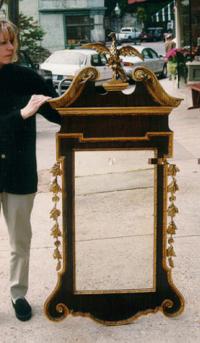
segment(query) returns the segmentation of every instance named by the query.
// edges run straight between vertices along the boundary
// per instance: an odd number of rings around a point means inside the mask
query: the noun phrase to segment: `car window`
[[[91,65],[94,66],[98,66],[102,63],[100,63],[100,59],[98,54],[95,54],[91,56]]]
[[[19,59],[18,63],[23,66],[31,68],[33,68],[33,64],[23,51],[20,51],[19,54]]]
[[[121,29],[121,32],[131,32],[132,30],[128,28],[123,28],[125,29]]]
[[[149,49],[143,49],[142,54],[144,58],[144,59],[148,59],[152,58],[152,56],[149,52]]]
[[[94,66],[102,66],[106,65],[107,61],[106,57],[104,55],[94,54],[91,57],[91,65]]]
[[[152,58],[158,58],[158,54],[153,50],[152,49],[148,49],[149,54],[151,57]]]
[[[105,55],[95,54],[91,56],[91,65],[94,66],[104,66],[108,63],[107,60],[106,56]]]
[[[101,63],[102,66],[104,66],[108,63],[107,59],[105,55],[100,55]]]

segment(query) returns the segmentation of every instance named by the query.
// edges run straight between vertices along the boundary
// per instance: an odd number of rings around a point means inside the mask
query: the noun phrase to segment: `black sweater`
[[[0,69],[0,192],[6,192],[16,194],[27,194],[37,192],[37,183],[36,146],[36,120],[35,115],[25,120],[21,116],[20,111],[28,102],[30,98],[33,94],[42,94],[52,96],[57,96],[53,89],[48,88],[44,80],[36,73],[30,69],[13,64],[9,64]],[[46,103],[40,108],[39,113],[51,122],[60,123],[60,115]]]

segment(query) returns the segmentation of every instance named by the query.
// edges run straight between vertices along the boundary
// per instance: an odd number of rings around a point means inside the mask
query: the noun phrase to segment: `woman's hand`
[[[29,101],[25,107],[21,109],[21,117],[22,115],[23,119],[26,119],[32,116],[37,112],[41,105],[42,105],[50,99],[51,99],[51,97],[42,95],[32,95]]]

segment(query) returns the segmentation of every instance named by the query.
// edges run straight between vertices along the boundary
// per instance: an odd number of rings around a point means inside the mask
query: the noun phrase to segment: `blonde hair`
[[[0,33],[2,33],[5,40],[8,40],[13,44],[14,48],[12,60],[14,63],[17,59],[17,55],[18,39],[17,35],[18,31],[16,26],[11,22],[7,20],[3,19],[0,19]]]

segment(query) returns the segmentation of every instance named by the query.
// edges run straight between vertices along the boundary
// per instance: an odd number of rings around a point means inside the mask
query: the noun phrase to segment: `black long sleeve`
[[[36,149],[36,116],[34,115],[24,120],[21,115],[21,109],[25,107],[33,94],[41,94],[53,97],[57,96],[54,90],[49,87],[42,78],[35,72],[28,68],[12,64],[9,64],[0,69],[0,192],[7,192],[17,194],[27,194],[36,192],[38,179],[37,174]],[[61,120],[59,113],[53,109],[47,102],[37,111],[48,120],[59,124]]]
[[[20,114],[20,110],[26,105],[30,98],[34,94],[41,94],[49,96],[54,97],[58,96],[54,88],[49,86],[42,77],[35,72],[28,68],[15,65],[11,64],[4,67],[0,72],[0,124],[5,125],[6,120],[9,126],[11,120],[17,121],[21,121]],[[37,111],[48,120],[60,124],[61,119],[59,114],[56,110],[52,109],[49,104],[45,104]]]

